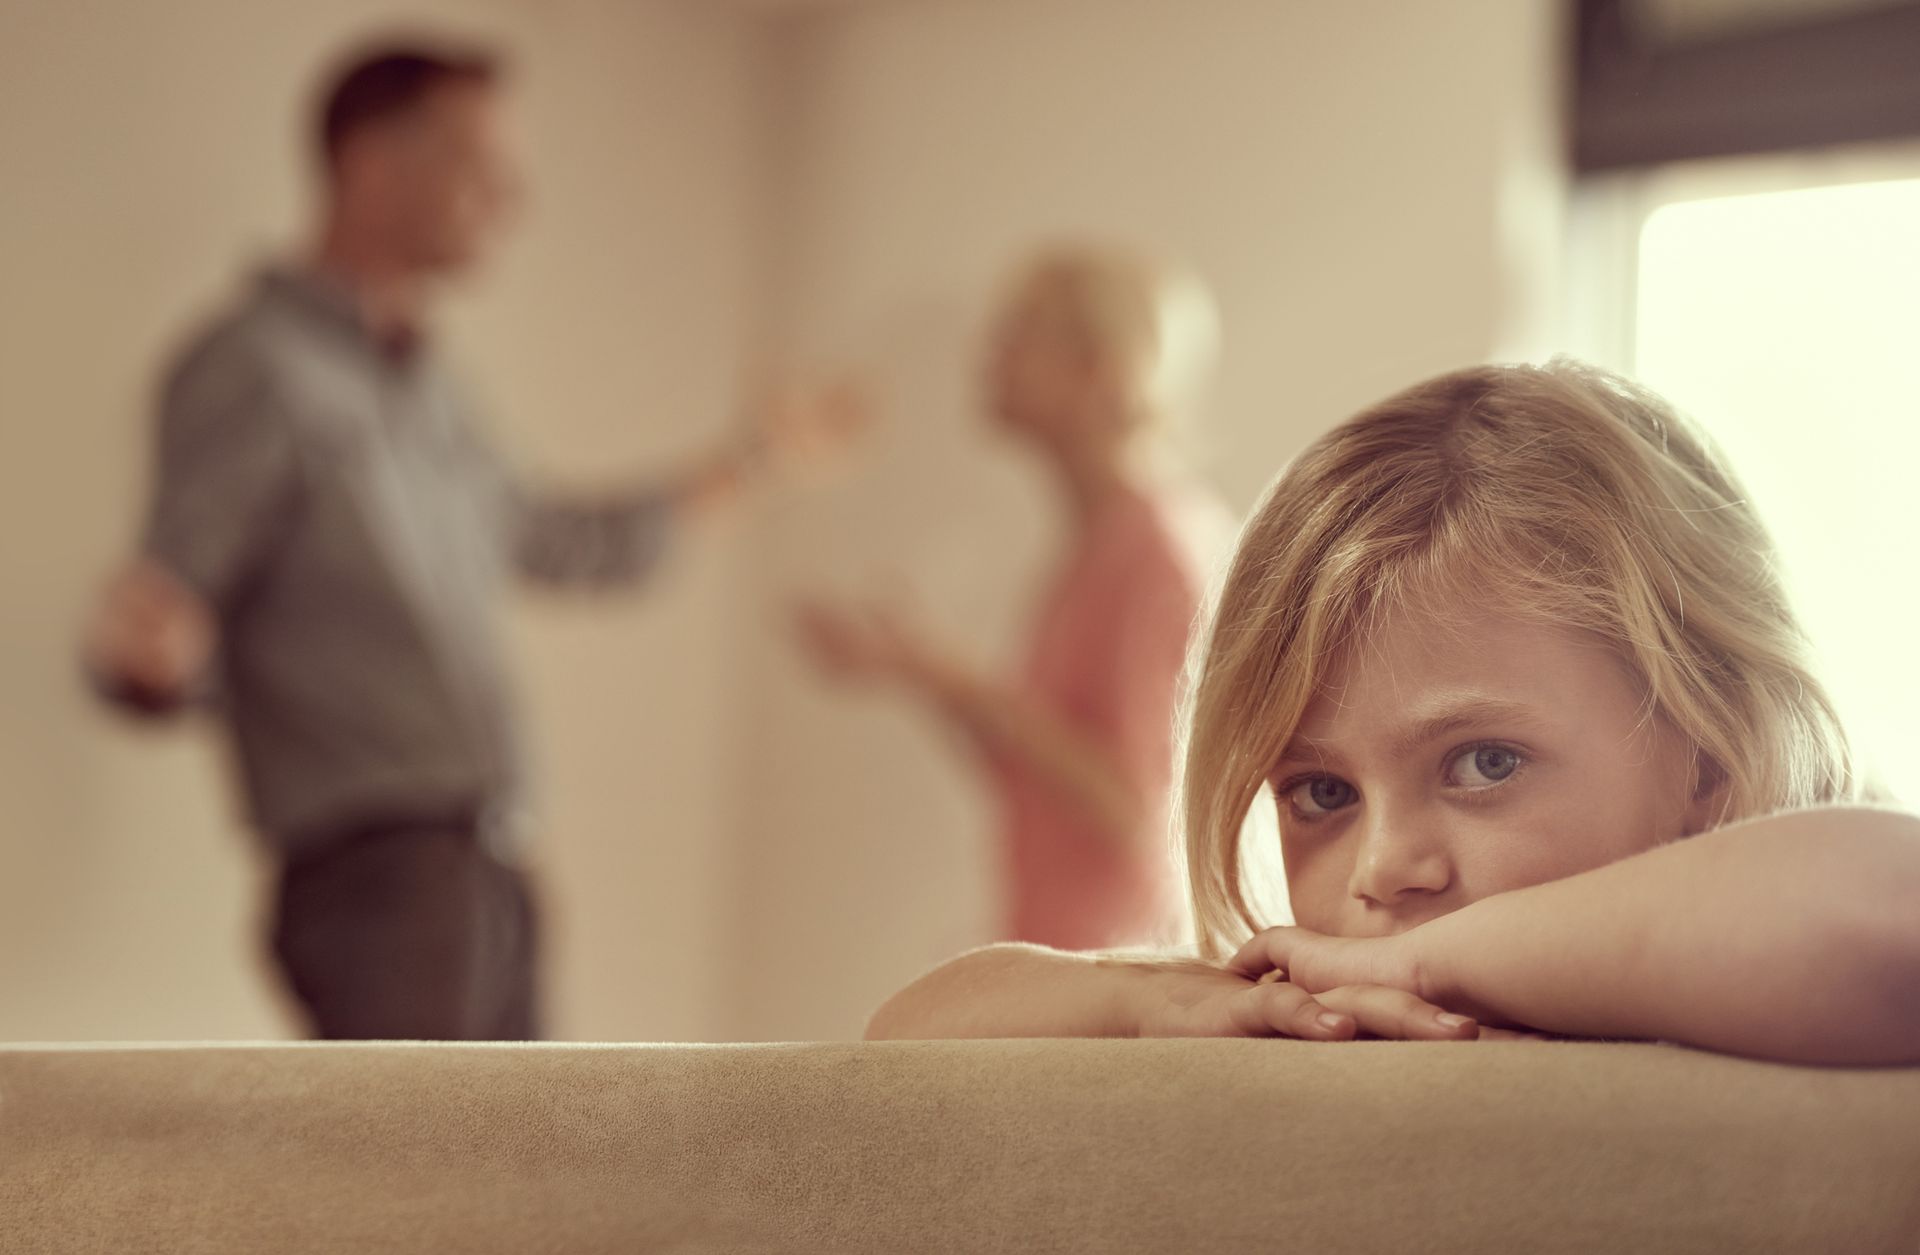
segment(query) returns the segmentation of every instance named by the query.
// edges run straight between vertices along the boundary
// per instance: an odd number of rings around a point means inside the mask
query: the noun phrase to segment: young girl
[[[1225,548],[1224,512],[1180,476],[1170,437],[1211,362],[1215,326],[1211,299],[1197,280],[1111,245],[1075,245],[1050,249],[1023,268],[999,313],[986,377],[990,413],[1046,470],[1068,524],[1069,542],[1044,591],[1020,674],[1004,678],[973,666],[927,631],[882,605],[861,610],[816,603],[803,614],[804,640],[830,675],[888,684],[921,704],[969,748],[1001,810],[1005,897],[999,937],[1076,949],[1160,942],[1180,934],[1179,892],[1164,850],[1175,756],[1172,732],[1187,639],[1203,600],[1204,570]]]
[[[1202,653],[1184,781],[1188,870],[1203,962],[994,947],[961,956],[893,997],[872,1019],[871,1037],[1059,1035],[1279,1035],[1315,1040],[1492,1038],[1505,1026],[1572,1035],[1661,1039],[1781,1061],[1872,1064],[1920,1062],[1920,817],[1856,804],[1845,740],[1808,660],[1761,522],[1709,442],[1655,397],[1595,369],[1562,364],[1460,370],[1408,389],[1332,431],[1287,469],[1245,530]],[[1242,822],[1263,792],[1274,798],[1294,927],[1260,928],[1241,846]]]

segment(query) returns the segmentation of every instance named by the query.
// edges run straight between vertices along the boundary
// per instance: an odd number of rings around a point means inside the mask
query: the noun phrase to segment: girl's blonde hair
[[[1184,269],[1125,246],[1086,242],[1050,246],[1029,259],[1016,278],[1015,290],[1024,300],[1040,296],[1059,302],[1057,308],[1076,334],[1109,358],[1119,372],[1129,405],[1128,421],[1137,429],[1161,434],[1196,411],[1219,353],[1219,317],[1212,294],[1203,281]]]
[[[1423,382],[1365,411],[1318,440],[1284,471],[1244,530],[1199,654],[1183,790],[1188,869],[1201,952],[1216,957],[1259,924],[1248,901],[1240,830],[1274,763],[1348,643],[1364,639],[1384,614],[1410,608],[1444,623],[1446,606],[1495,604],[1541,621],[1586,629],[1610,643],[1644,688],[1647,706],[1689,739],[1725,801],[1721,822],[1843,798],[1852,787],[1847,747],[1831,702],[1810,669],[1807,646],[1783,587],[1770,538],[1728,467],[1706,437],[1653,394],[1597,369],[1560,359],[1546,366],[1472,367]]]

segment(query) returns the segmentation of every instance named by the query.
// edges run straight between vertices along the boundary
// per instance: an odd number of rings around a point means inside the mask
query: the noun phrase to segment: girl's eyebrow
[[[1393,738],[1392,748],[1395,755],[1404,755],[1466,728],[1494,723],[1515,724],[1537,727],[1543,722],[1535,709],[1522,703],[1487,697],[1471,697],[1451,700],[1428,713],[1418,714]]]
[[[1536,709],[1523,703],[1489,697],[1471,696],[1443,699],[1427,704],[1425,709],[1416,707],[1407,723],[1393,735],[1389,748],[1394,757],[1404,756],[1466,728],[1494,723],[1517,724],[1538,729],[1544,721]],[[1335,755],[1330,742],[1297,735],[1284,747],[1275,765],[1289,763],[1324,762]]]

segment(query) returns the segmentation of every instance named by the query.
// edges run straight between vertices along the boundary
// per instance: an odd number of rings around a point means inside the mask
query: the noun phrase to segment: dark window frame
[[[1703,159],[1920,137],[1920,3],[1893,4],[1697,40],[1664,41],[1649,30],[1631,0],[1576,0],[1575,86],[1570,123],[1570,159],[1575,173],[1586,174]]]

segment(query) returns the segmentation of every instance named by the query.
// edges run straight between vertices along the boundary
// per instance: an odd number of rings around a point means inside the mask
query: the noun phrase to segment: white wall
[[[454,349],[496,404],[509,435],[538,467],[602,478],[661,463],[710,434],[731,409],[757,306],[765,200],[759,189],[764,45],[757,23],[724,7],[629,0],[435,0],[398,7],[375,0],[0,1],[0,653],[0,1039],[270,1037],[290,1030],[255,959],[255,876],[211,736],[128,728],[88,701],[72,661],[75,628],[98,581],[129,542],[143,495],[143,444],[151,375],[190,318],[224,297],[246,268],[299,233],[304,205],[303,108],[320,60],[363,32],[420,23],[493,37],[515,49],[534,138],[535,216],[501,268],[455,310]],[[581,1037],[684,1038],[716,1035],[717,952],[732,814],[720,771],[728,730],[733,541],[695,542],[646,599],[614,606],[529,605],[521,625],[535,736],[548,768],[547,888],[554,905],[556,1031]]]
[[[902,568],[944,628],[985,659],[1008,662],[1033,575],[1054,540],[1033,481],[982,433],[972,389],[977,331],[992,280],[1035,239],[1088,231],[1145,241],[1188,259],[1214,281],[1224,307],[1228,358],[1211,421],[1211,475],[1239,510],[1304,441],[1365,402],[1437,369],[1541,347],[1529,334],[1550,306],[1557,239],[1554,7],[1534,0],[1351,0],[919,0],[811,14],[790,27],[787,144],[805,158],[790,171],[779,293],[783,326],[817,354],[870,361],[884,384],[895,424],[861,479],[836,500],[794,508],[763,534],[761,580],[771,600],[786,589]],[[758,976],[733,1028],[741,1037],[845,1036],[884,993],[990,928],[994,819],[951,746],[898,707],[837,699],[776,646],[756,655],[740,954]]]
[[[626,606],[528,605],[520,623],[536,743],[544,753],[559,1034],[633,1038],[846,1036],[885,992],[987,929],[992,817],[945,744],[903,710],[829,695],[796,667],[778,616],[792,590],[902,568],[949,631],[983,657],[1006,661],[1053,532],[1032,479],[981,433],[971,391],[976,333],[990,283],[1035,238],[1094,229],[1161,245],[1206,271],[1222,294],[1230,341],[1207,468],[1236,508],[1310,435],[1384,390],[1444,366],[1523,349],[1553,287],[1552,6],[1536,0],[1348,0],[872,0],[775,14],[706,0],[420,0],[402,12],[508,40],[521,56],[536,159],[536,217],[501,268],[454,311],[454,344],[536,466],[593,477],[671,458],[718,425],[768,323],[804,358],[867,363],[891,405],[893,426],[839,493],[784,495],[750,531],[696,541],[652,595]],[[0,1038],[248,1037],[287,1031],[253,955],[254,874],[208,737],[126,728],[88,702],[70,659],[78,617],[135,526],[150,374],[186,320],[299,224],[298,112],[320,53],[397,11],[378,0],[0,0],[0,743]]]

